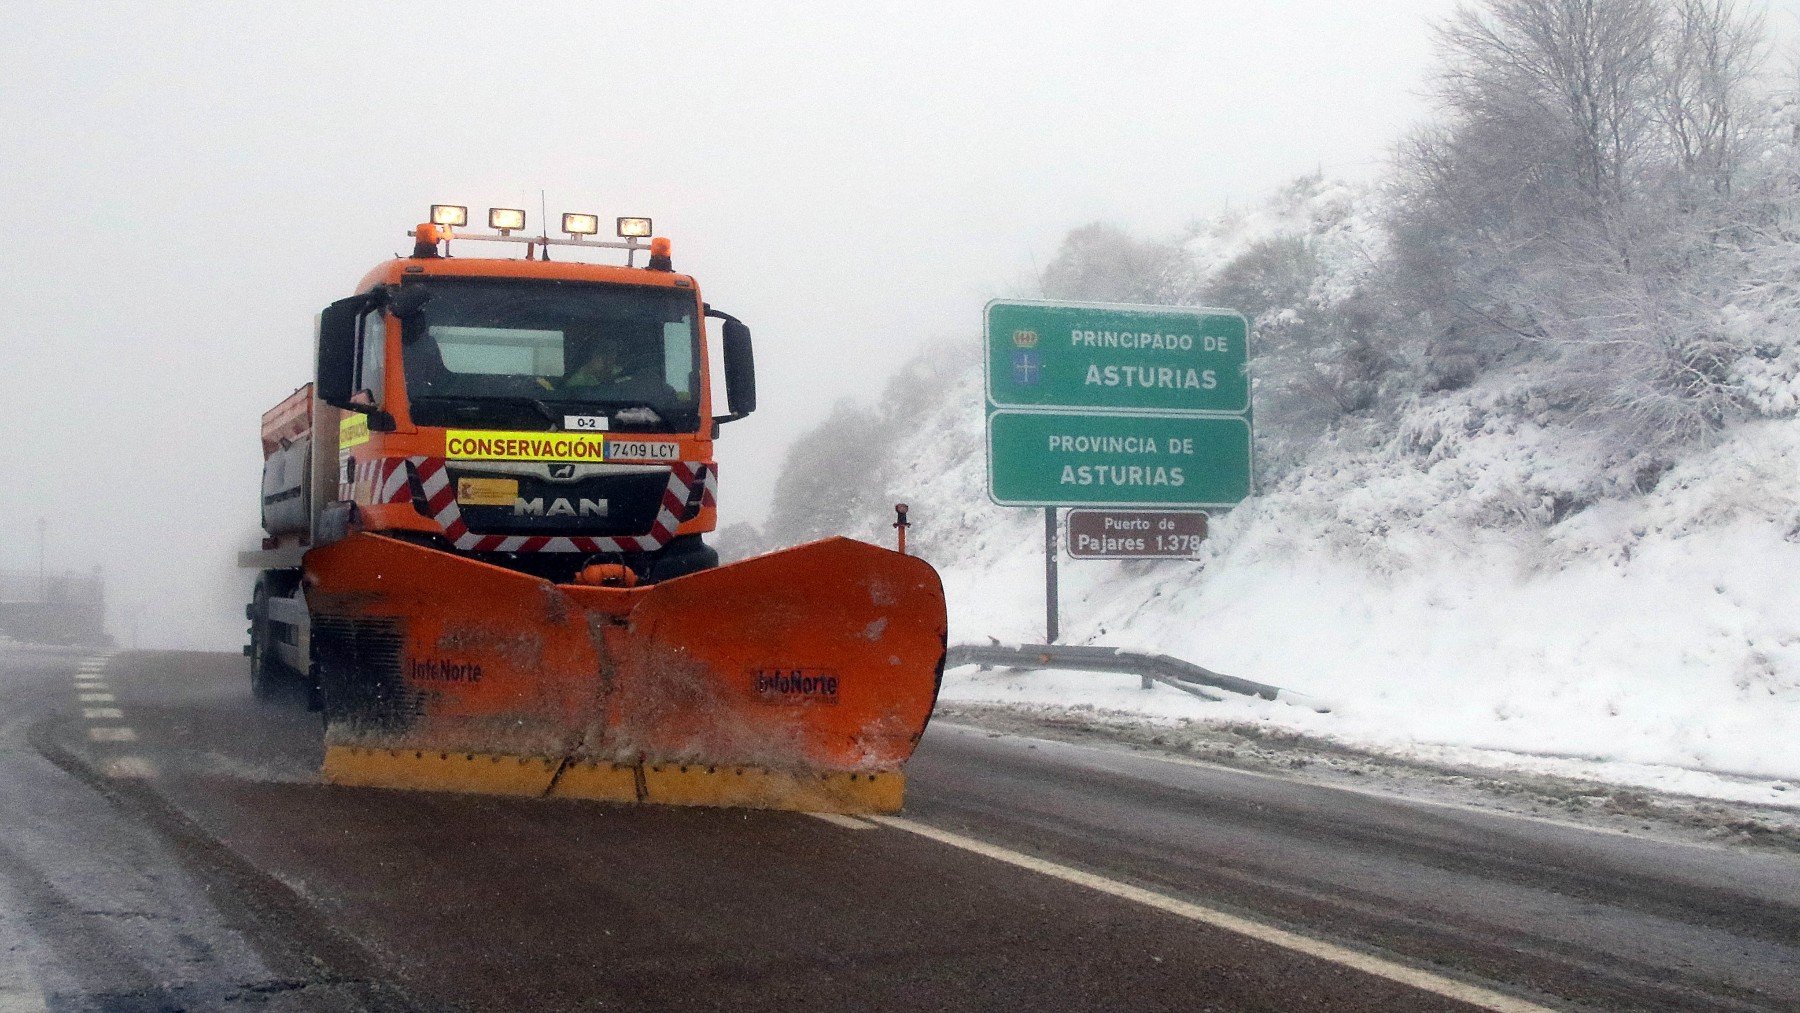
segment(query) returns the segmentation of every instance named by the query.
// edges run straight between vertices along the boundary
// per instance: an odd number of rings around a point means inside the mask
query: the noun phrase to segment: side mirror
[[[737,319],[729,317],[723,324],[723,361],[729,416],[730,420],[740,419],[752,413],[756,407],[755,372],[750,328]]]
[[[350,410],[359,410],[351,402],[355,384],[356,328],[358,317],[371,306],[371,298],[367,295],[359,295],[331,303],[318,316],[315,381],[315,396],[326,404]]]
[[[388,309],[397,318],[404,320],[417,315],[432,297],[431,291],[423,286],[415,284],[405,284],[394,287],[388,300]]]
[[[371,430],[383,432],[393,431],[396,422],[389,413],[372,405],[353,402],[356,388],[357,319],[377,304],[376,296],[365,294],[337,301],[325,308],[319,315],[316,351],[315,397],[326,404],[368,416]]]

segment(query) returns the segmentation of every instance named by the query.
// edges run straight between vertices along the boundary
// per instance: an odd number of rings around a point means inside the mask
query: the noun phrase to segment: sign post
[[[1088,303],[999,300],[988,303],[984,315],[989,495],[998,505],[1045,508],[1047,643],[1059,636],[1057,590],[1059,507],[1130,508],[1178,512],[1197,520],[1172,520],[1148,533],[1120,527],[1109,542],[1105,522],[1078,547],[1076,514],[1070,517],[1071,554],[1077,558],[1192,557],[1205,530],[1202,509],[1227,509],[1250,495],[1252,443],[1247,320],[1231,310]]]
[[[1059,610],[1057,569],[1058,547],[1058,522],[1056,507],[1046,507],[1044,511],[1046,566],[1046,644],[1055,643],[1059,635]]]

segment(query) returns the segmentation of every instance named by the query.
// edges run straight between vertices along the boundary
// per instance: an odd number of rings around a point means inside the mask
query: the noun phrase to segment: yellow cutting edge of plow
[[[901,811],[906,779],[901,771],[800,773],[759,767],[688,764],[631,764],[503,754],[329,746],[321,768],[326,782],[347,786],[519,796],[552,797],[683,806],[733,807],[853,814],[881,814]]]

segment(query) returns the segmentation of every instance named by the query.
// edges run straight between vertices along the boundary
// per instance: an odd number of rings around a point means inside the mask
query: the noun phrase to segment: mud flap
[[[942,585],[928,563],[865,543],[832,538],[643,588],[606,588],[558,584],[388,537],[359,533],[306,556],[307,590],[327,700],[327,778],[337,783],[694,804],[891,812],[903,797],[901,766],[912,753],[934,705],[944,657],[946,626]]]

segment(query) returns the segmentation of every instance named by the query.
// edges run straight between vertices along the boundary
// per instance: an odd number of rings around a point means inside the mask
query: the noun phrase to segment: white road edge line
[[[30,934],[23,924],[22,907],[13,903],[8,887],[0,884],[0,1013],[46,1013],[48,1006],[40,980],[36,976],[32,965],[33,947]]]
[[[876,829],[876,824],[849,815],[826,812],[808,812],[807,815],[846,829],[859,830],[869,830]]]
[[[1094,874],[900,817],[870,816],[875,822],[1021,868],[1198,922],[1484,1009],[1506,1013],[1551,1013],[1550,1008],[1344,947]]]

